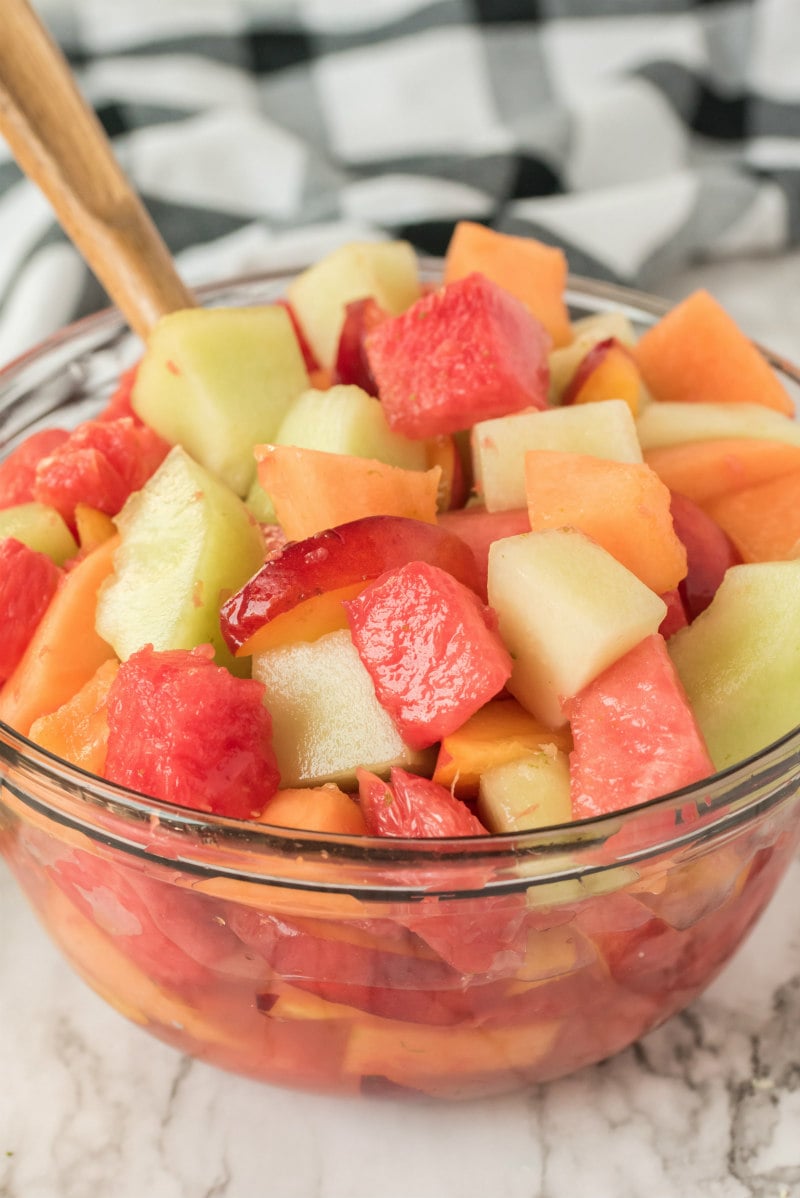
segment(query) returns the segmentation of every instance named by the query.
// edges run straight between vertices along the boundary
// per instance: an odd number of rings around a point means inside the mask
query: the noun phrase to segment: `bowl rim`
[[[623,810],[530,831],[426,840],[319,833],[224,817],[167,803],[106,781],[53,755],[0,721],[0,808],[3,788],[26,808],[101,843],[170,867],[304,890],[354,892],[410,898],[446,893],[458,898],[486,893],[487,886],[509,890],[596,873],[646,861],[676,849],[701,850],[797,795],[800,785],[800,726],[748,758],[691,785]],[[0,368],[0,398],[28,370],[88,335],[96,342],[83,351],[90,355],[113,340],[134,340],[117,309],[105,308],[62,328]],[[566,301],[622,311],[641,324],[654,321],[675,305],[664,299],[620,285],[569,274]],[[237,275],[195,289],[202,300],[224,299],[228,293],[281,287],[305,264]],[[800,369],[755,341],[770,364],[800,388]],[[419,256],[422,272],[441,269],[441,259]],[[473,867],[476,863],[494,872],[477,883]],[[337,881],[336,872],[346,865],[356,871]],[[317,876],[304,876],[303,869],[313,862]],[[670,816],[670,832],[665,836],[663,817]],[[286,863],[300,867],[287,875]],[[409,869],[422,871],[412,882]]]

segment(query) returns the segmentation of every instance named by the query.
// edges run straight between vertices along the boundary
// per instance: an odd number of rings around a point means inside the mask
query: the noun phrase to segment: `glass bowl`
[[[800,839],[800,730],[713,779],[623,813],[524,834],[422,842],[300,833],[208,816],[144,798],[71,767],[0,724],[0,850],[45,927],[79,974],[116,1009],[174,1047],[221,1067],[273,1083],[324,1092],[421,1094],[450,1099],[498,1093],[556,1078],[614,1054],[691,1002],[733,954],[770,898]],[[114,312],[105,312],[77,324],[0,371],[0,453],[40,425],[75,423],[97,412],[140,347]],[[568,293],[575,316],[620,307],[642,327],[667,306],[626,290],[575,278]],[[212,303],[244,304],[277,298],[287,278],[269,276],[223,284],[204,297]],[[771,360],[795,395],[800,394],[800,373],[773,355]]]

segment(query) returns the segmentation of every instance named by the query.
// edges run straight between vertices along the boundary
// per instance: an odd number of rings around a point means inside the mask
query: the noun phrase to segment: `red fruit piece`
[[[658,629],[659,634],[667,640],[676,632],[688,625],[688,618],[679,588],[674,588],[660,595],[667,606],[667,612]]]
[[[707,608],[721,583],[728,568],[741,563],[741,557],[736,547],[720,526],[693,501],[676,492],[671,492],[670,508],[675,532],[686,548],[688,569],[686,577],[679,583],[679,591],[690,621]]]
[[[493,612],[481,603],[475,594],[438,567],[415,561],[384,575],[352,599],[344,603],[354,645],[373,682],[379,702],[388,711],[403,739],[413,748],[424,749],[455,730],[503,688],[513,665],[496,629]]]
[[[78,427],[65,442],[37,464],[34,498],[56,508],[73,529],[76,503],[82,503],[110,515],[117,514],[130,493],[141,488],[169,452],[170,445],[146,425],[136,423],[129,416],[114,420],[86,422]]]
[[[333,375],[333,383],[351,384],[358,385],[370,395],[377,396],[378,390],[368,359],[365,347],[365,337],[390,316],[371,296],[356,300],[346,305],[344,321],[340,335]]]
[[[14,538],[9,537],[0,541],[0,627],[2,631],[0,638],[0,685],[10,676],[20,660],[58,585],[62,572],[49,557],[30,548]]]
[[[366,337],[366,351],[388,422],[394,430],[412,438],[425,438],[469,428],[477,421],[514,412],[529,407],[546,408],[548,399],[550,338],[542,326],[517,299],[480,274],[471,274],[416,302],[402,315],[387,319]]]
[[[363,768],[357,771],[359,786],[359,799],[369,835],[417,838],[489,835],[486,829],[463,802],[455,798],[448,789],[426,778],[411,774],[399,768],[393,768],[389,784]]]
[[[269,621],[315,596],[375,578],[389,570],[413,560],[427,561],[447,571],[466,585],[477,588],[478,572],[473,554],[460,538],[436,525],[400,516],[372,516],[362,518],[315,534],[301,541],[287,544],[283,550],[270,558],[240,590],[223,604],[220,617],[222,633],[231,651],[236,652]]]
[[[34,498],[34,485],[37,466],[40,460],[53,452],[58,446],[70,437],[67,430],[51,428],[39,431],[30,435],[5,458],[0,463],[0,509],[31,502]]]
[[[233,677],[226,669],[214,665],[212,646],[158,652],[148,645],[122,664],[108,696],[109,734],[105,776],[112,781],[174,804],[239,819],[257,817],[279,786],[279,775],[271,743],[271,719],[263,702],[264,688],[259,682]]]
[[[116,389],[110,397],[106,406],[96,418],[101,422],[111,421],[126,417],[131,419],[138,425],[144,424],[133,409],[131,399],[132,392],[138,371],[138,363],[120,375]]]
[[[656,797],[680,789],[714,773],[714,767],[661,635],[653,634],[631,650],[574,697],[564,702],[564,710],[570,720],[574,747],[569,759],[573,817],[577,819],[597,816],[645,802]]]

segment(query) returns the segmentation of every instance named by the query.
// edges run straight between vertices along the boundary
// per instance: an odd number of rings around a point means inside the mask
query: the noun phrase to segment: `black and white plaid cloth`
[[[442,252],[455,220],[469,218],[564,245],[574,270],[657,288],[659,279],[682,264],[704,257],[769,251],[800,240],[800,0],[326,0],[38,0],[38,8],[62,46],[190,283],[266,266],[297,265],[348,239],[400,234],[427,251]],[[0,142],[0,361],[103,300],[102,294]]]

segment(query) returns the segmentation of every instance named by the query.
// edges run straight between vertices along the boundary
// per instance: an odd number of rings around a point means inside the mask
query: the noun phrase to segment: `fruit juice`
[[[119,1011],[183,1052],[269,1082],[337,1093],[401,1093],[465,1099],[550,1079],[612,1055],[693,1000],[732,954],[768,900],[798,841],[796,747],[788,734],[800,720],[799,665],[787,650],[797,625],[793,516],[770,522],[768,510],[788,511],[800,442],[785,396],[702,298],[638,341],[618,310],[577,321],[566,309],[558,251],[531,249],[546,281],[534,296],[482,234],[458,229],[441,290],[421,289],[407,246],[345,249],[291,283],[284,304],[226,311],[215,328],[199,312],[168,317],[102,414],[73,433],[37,434],[0,469],[0,550],[7,545],[6,592],[45,596],[16,609],[22,647],[7,647],[0,717],[29,741],[9,757],[0,807],[1,848],[41,918],[76,970]],[[687,338],[694,327],[728,348],[733,373],[697,366],[703,393],[686,396]],[[267,396],[243,365],[273,372]]]

